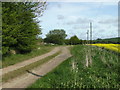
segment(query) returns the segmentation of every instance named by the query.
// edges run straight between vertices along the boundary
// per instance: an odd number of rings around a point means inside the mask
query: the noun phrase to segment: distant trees
[[[61,45],[64,44],[69,45],[73,45],[82,44],[82,40],[79,39],[76,35],[71,37],[70,39],[65,39],[67,35],[66,36],[66,32],[62,29],[55,29],[51,31],[47,34],[45,40],[44,38],[44,42],[49,43],[57,44]]]
[[[79,39],[76,35],[71,37],[70,39],[65,39],[66,35],[67,36],[64,30],[60,29],[56,29],[51,31],[46,35],[46,39],[45,37],[44,42],[49,43],[57,44],[61,45],[64,44],[69,45],[73,45],[82,44],[82,40]]]
[[[111,38],[101,39],[99,38],[95,40],[93,40],[93,43],[109,43],[120,44],[120,37],[115,37],[117,38]]]
[[[73,45],[82,44],[82,41],[78,39],[79,38],[75,35],[76,36],[72,36],[69,41],[70,44]]]
[[[36,36],[39,34],[41,34],[41,30],[37,23],[38,22],[35,18],[37,17],[37,14],[38,10],[40,15],[42,15],[40,14],[44,11],[45,7],[45,4],[47,3],[43,2],[45,3],[29,2],[2,2],[2,50],[3,54],[5,54],[7,53],[12,49],[19,51],[21,53],[23,53],[30,52],[34,47],[36,39]],[[38,9],[39,6],[39,10]]]
[[[82,40],[81,40],[75,35],[73,36],[69,39],[65,39],[65,44],[68,45],[73,45],[82,44]]]
[[[65,31],[62,29],[56,29],[52,30],[47,34],[45,39],[43,40],[48,43],[52,43],[61,45],[64,44],[64,41],[66,37],[67,36]]]
[[[99,40],[103,40],[100,38],[96,39]]]
[[[64,42],[66,45],[70,45],[69,39],[65,39]]]

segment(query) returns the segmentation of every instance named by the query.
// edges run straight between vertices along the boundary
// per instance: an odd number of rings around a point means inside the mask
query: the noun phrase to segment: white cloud
[[[57,17],[59,21],[60,20],[64,19],[66,18],[62,15],[58,15]]]
[[[87,18],[77,17],[79,18],[73,19],[70,21],[69,20],[65,23],[68,25],[79,24],[85,24],[90,22],[91,20]]]
[[[91,20],[93,24],[93,37],[94,39],[101,38],[106,38],[111,36],[112,38],[113,36],[116,37],[117,35],[117,16],[117,9],[115,13],[114,9],[111,11],[112,10],[107,10],[109,9],[108,6],[113,4],[109,3],[83,3],[79,4],[75,3],[54,3],[50,4],[49,5],[47,11],[44,12],[46,12],[43,16],[42,18],[43,22],[42,21],[43,28],[46,28],[43,30],[43,34],[45,34],[50,30],[57,28],[61,28],[65,29],[68,35],[68,37],[75,35],[82,39],[86,39],[86,33],[88,29],[89,31],[89,24]],[[113,12],[113,14],[108,14],[110,13],[108,12]],[[106,9],[107,11],[108,13],[106,13]],[[112,5],[111,9],[113,7]],[[101,13],[100,11],[101,9]]]
[[[48,0],[48,2],[119,2],[119,0]]]

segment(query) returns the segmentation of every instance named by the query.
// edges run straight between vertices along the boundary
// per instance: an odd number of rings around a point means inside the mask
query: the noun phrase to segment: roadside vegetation
[[[39,79],[33,84],[31,86],[30,85],[28,89],[35,88],[118,88],[120,87],[119,84],[119,74],[120,74],[118,70],[120,68],[120,64],[118,62],[118,58],[120,57],[104,49],[96,47],[92,47],[92,50],[91,48],[91,46],[79,45],[78,46],[74,46],[71,50],[71,52],[73,56],[65,61],[51,72]],[[86,60],[88,60],[91,59],[92,61],[92,63],[91,63]],[[88,66],[86,66],[86,63],[88,62]],[[89,52],[91,49],[92,51],[93,52]],[[89,58],[85,57],[88,56],[89,56]],[[90,54],[92,55],[87,55]]]
[[[46,7],[46,2],[43,1],[43,2],[38,3],[40,2],[2,2],[2,61],[3,67],[4,67],[15,64],[16,63],[22,61],[26,59],[31,58],[40,54],[44,53],[50,50],[46,48],[41,48],[41,52],[39,49],[39,51],[35,50],[37,46],[37,41],[38,35],[42,34],[41,31],[40,25],[38,25],[39,22],[40,21],[35,18],[39,16],[42,16],[44,11]],[[0,67],[1,68],[2,68],[2,64]]]

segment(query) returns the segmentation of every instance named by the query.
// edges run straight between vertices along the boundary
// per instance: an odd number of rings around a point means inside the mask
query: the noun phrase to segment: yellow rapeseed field
[[[100,44],[89,44],[91,45],[100,47],[104,47],[104,48],[112,50],[118,52],[120,52],[120,44],[102,44],[98,43]]]

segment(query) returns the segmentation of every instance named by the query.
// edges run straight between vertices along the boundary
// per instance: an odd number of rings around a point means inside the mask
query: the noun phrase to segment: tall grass
[[[86,46],[80,45],[82,46],[74,46],[71,50],[71,54],[72,52],[73,57],[70,58],[64,62],[56,68],[51,72],[46,75],[40,79],[38,79],[35,83],[31,85],[28,89],[31,88],[119,88],[119,75],[120,73],[118,71],[120,65],[118,62],[118,57],[117,55],[107,51],[103,49],[100,49],[96,47],[92,47],[92,51],[90,52],[92,61],[92,64],[87,67],[85,66],[86,62],[86,56],[88,53],[88,52],[86,53],[87,50],[90,49],[90,46]]]

